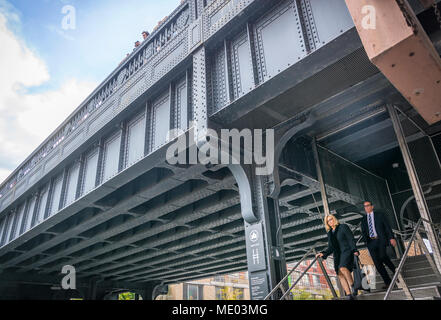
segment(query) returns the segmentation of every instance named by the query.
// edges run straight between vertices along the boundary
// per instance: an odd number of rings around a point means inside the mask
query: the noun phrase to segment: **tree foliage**
[[[224,287],[220,289],[221,297],[222,300],[242,300],[243,298],[243,289],[234,288],[226,286],[224,286]]]
[[[129,292],[123,292],[125,293],[120,293],[118,297],[118,300],[135,300],[135,293]]]

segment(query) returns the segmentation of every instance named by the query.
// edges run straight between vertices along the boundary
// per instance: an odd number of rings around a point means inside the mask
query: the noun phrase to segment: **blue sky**
[[[142,38],[141,31],[145,29],[151,31],[158,21],[173,11],[179,4],[179,0],[69,0],[9,0],[8,2],[19,16],[21,21],[18,25],[13,23],[10,24],[16,34],[46,62],[52,79],[39,88],[31,88],[35,90],[44,90],[50,88],[55,88],[67,79],[74,77],[78,79],[100,82],[114,69],[125,55],[132,50],[134,41]],[[76,10],[76,30],[62,30],[63,13],[62,8],[66,5],[72,5]]]
[[[5,179],[118,65],[125,55],[133,50],[134,42],[142,39],[141,32],[145,30],[151,31],[155,25],[179,5],[180,0],[6,0],[0,0],[0,182]],[[75,9],[75,30],[65,30],[62,23],[67,14],[61,11],[67,4]]]

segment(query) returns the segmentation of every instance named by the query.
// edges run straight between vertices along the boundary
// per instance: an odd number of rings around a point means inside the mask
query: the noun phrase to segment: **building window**
[[[302,281],[301,279],[303,285],[306,286],[310,286],[309,276],[310,275],[306,274],[302,277]]]
[[[244,300],[244,289],[242,288],[235,288],[234,291],[236,300]]]
[[[235,274],[230,274],[228,278],[228,280],[232,283],[238,283],[239,281],[239,274],[237,273],[233,273]]]
[[[294,271],[292,275],[291,284],[291,285],[299,278],[300,274],[300,272],[298,271]],[[297,285],[301,285],[303,284],[301,280],[298,284],[297,282]]]
[[[336,277],[330,277],[331,282],[334,288],[337,288],[338,284],[337,286],[337,281]]]
[[[214,277],[214,281],[216,282],[220,282],[224,283],[225,281],[225,276],[221,275],[217,275]]]
[[[319,286],[320,284],[320,279],[318,275],[313,275],[313,285],[315,286]]]
[[[189,284],[187,288],[187,294],[188,300],[199,300],[199,287],[197,285],[193,285]]]
[[[223,300],[224,298],[223,299],[224,293],[224,291],[222,287],[215,287],[215,299],[218,300]]]

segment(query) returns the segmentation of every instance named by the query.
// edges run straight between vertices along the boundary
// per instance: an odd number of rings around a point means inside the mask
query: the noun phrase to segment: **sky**
[[[151,31],[155,25],[179,5],[181,0],[0,0],[0,182],[6,179],[12,171],[54,131],[67,117],[118,65],[125,55],[133,50],[134,42],[142,39],[141,32],[144,30]]]

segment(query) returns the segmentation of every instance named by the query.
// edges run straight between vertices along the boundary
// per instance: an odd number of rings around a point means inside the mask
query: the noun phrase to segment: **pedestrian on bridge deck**
[[[339,223],[338,219],[333,215],[327,215],[324,220],[324,222],[328,237],[328,248],[324,251],[316,255],[325,259],[331,254],[333,254],[334,260],[334,267],[341,284],[345,292],[347,299],[353,300],[356,294],[352,288],[354,281],[351,273],[354,267],[353,263],[354,261],[354,255],[359,255],[354,237],[348,225]]]
[[[147,39],[149,36],[150,35],[148,31],[143,31],[142,33],[143,41],[147,40]]]

